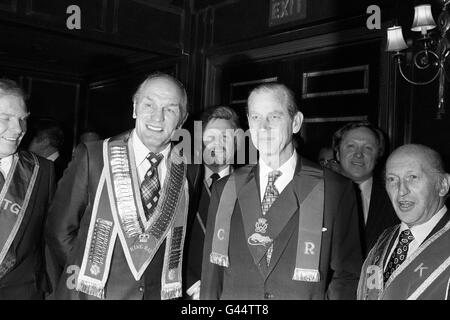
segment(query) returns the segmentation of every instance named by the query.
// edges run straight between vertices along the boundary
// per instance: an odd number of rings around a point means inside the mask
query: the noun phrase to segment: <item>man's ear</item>
[[[446,173],[442,175],[439,187],[439,196],[444,197],[449,192],[450,186],[450,174],[448,174]]]
[[[293,133],[295,134],[299,132],[301,128],[303,121],[304,117],[302,113],[299,110],[294,116],[292,125]]]
[[[133,119],[136,119],[136,102],[133,102],[133,114],[132,115]]]
[[[187,119],[188,118],[188,114],[186,111],[186,115],[185,113],[184,117],[179,123],[177,127],[179,129],[181,128]]]
[[[340,161],[340,155],[339,148],[336,152],[336,159],[339,163]]]

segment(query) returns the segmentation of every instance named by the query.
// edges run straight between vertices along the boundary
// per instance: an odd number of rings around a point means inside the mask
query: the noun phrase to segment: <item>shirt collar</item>
[[[277,169],[276,170],[281,171],[282,175],[280,176],[285,177],[291,177],[294,175],[296,167],[297,161],[297,154],[294,149],[294,151],[291,157],[281,166]],[[260,157],[259,164],[260,176],[264,177],[268,177],[268,174],[275,170],[269,167]]]
[[[57,151],[53,153],[46,158],[47,159],[51,161],[55,161],[59,156],[59,152]]]
[[[10,156],[5,157],[0,160],[0,168],[2,171],[5,177],[8,173],[11,167],[13,158],[13,155],[8,155]]]
[[[132,137],[132,142],[135,155],[136,161],[139,167],[146,159],[146,158],[150,151],[144,144],[137,135],[136,130],[133,130]],[[170,146],[170,142],[167,147],[162,151],[159,153],[163,155],[165,160],[167,160],[168,154],[169,154],[171,145]]]
[[[422,224],[414,226],[410,228],[403,222],[401,223],[400,232],[401,232],[407,229],[410,229],[414,237],[414,240],[418,242],[417,243],[421,244],[441,219],[447,211],[447,207],[444,205],[443,207],[426,222]]]
[[[370,197],[370,196],[372,189],[373,181],[373,177],[370,177],[370,178],[366,180],[359,184],[359,187],[362,193],[365,197]]]
[[[218,173],[220,178],[224,178],[223,177],[228,175],[231,174],[231,165],[229,165],[227,166],[219,172]],[[210,179],[211,175],[214,173],[209,167],[205,165],[205,179]]]

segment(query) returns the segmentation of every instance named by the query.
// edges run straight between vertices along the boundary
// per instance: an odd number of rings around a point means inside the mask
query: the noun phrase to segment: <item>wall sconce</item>
[[[415,41],[420,43],[419,50],[412,57],[413,66],[420,70],[432,70],[430,78],[424,81],[415,81],[407,77],[403,69],[403,57],[408,47],[403,37],[401,26],[394,26],[387,29],[387,46],[386,51],[394,53],[394,60],[396,60],[399,71],[403,78],[412,85],[426,85],[432,83],[435,79],[439,77],[439,90],[437,119],[441,119],[445,113],[444,96],[444,84],[447,76],[445,66],[446,59],[450,52],[450,43],[447,34],[450,28],[450,16],[446,6],[450,4],[450,0],[442,0],[443,9],[438,19],[438,27],[439,33],[435,32],[436,24],[433,18],[431,10],[431,5],[427,4],[415,6],[415,12],[413,24],[411,30],[415,32],[421,32],[421,37]]]

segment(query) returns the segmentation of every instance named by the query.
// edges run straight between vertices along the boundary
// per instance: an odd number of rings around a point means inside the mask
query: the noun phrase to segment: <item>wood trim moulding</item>
[[[304,99],[329,96],[349,95],[358,94],[365,94],[369,93],[369,65],[362,65],[360,66],[356,66],[344,68],[311,72],[303,73],[302,78],[303,76],[302,97]],[[336,74],[342,74],[352,72],[357,71],[364,71],[363,83],[361,88],[355,89],[348,89],[328,91],[316,92],[308,92],[308,80],[312,78],[317,77]]]
[[[238,53],[242,56],[254,60],[260,60],[269,57],[274,58],[291,54],[295,54],[303,52],[310,51],[317,49],[322,49],[327,46],[339,44],[340,46],[357,42],[383,39],[385,36],[384,32],[378,31],[368,32],[366,27],[359,28],[318,35],[307,38],[293,39],[291,41],[253,48],[247,48],[248,44],[242,44],[238,46],[233,46],[220,51],[212,52],[208,55],[212,63],[216,65],[223,64]]]
[[[336,117],[325,117],[309,118],[305,118],[303,122],[306,123],[317,123],[338,122],[347,122],[360,121],[364,121],[368,120],[368,116],[366,115],[362,115],[364,116],[356,116]]]

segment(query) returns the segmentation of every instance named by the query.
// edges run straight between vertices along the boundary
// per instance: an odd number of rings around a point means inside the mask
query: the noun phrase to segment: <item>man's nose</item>
[[[355,151],[354,155],[356,158],[360,158],[360,159],[364,157],[363,153],[361,148],[357,148]]]
[[[159,122],[164,120],[164,116],[163,109],[161,108],[154,108],[152,111],[151,116],[152,120],[158,121]]]
[[[400,196],[404,196],[408,194],[409,192],[409,188],[406,182],[402,181],[400,181],[399,184],[399,194]]]

